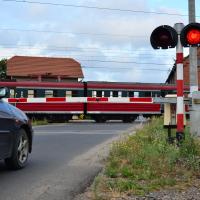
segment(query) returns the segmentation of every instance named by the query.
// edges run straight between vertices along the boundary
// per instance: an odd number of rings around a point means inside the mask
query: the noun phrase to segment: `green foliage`
[[[33,126],[42,125],[47,125],[48,123],[49,122],[45,119],[43,120],[32,120],[32,124]]]
[[[7,65],[7,59],[4,59],[0,60],[0,79],[6,79],[7,75],[6,73]]]
[[[167,131],[163,127],[163,118],[153,118],[151,122],[145,125],[143,129],[138,130],[136,134],[129,136],[125,139],[117,142],[113,144],[105,169],[105,175],[108,180],[98,184],[104,184],[104,187],[109,188],[113,191],[133,193],[136,194],[142,194],[165,187],[169,187],[185,183],[185,184],[196,176],[200,176],[200,143],[198,139],[191,137],[188,131],[185,132],[186,136],[184,141],[179,146],[176,144],[169,144],[167,141]]]
[[[197,171],[195,172],[199,172],[200,170],[200,144],[198,139],[190,136],[189,132],[186,132],[186,136],[184,141],[183,142],[180,146],[180,155],[179,162],[183,164],[187,169]]]

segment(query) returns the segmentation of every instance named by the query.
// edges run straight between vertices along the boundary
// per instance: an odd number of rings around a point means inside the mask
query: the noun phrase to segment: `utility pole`
[[[190,94],[192,94],[192,92],[197,91],[198,91],[198,81],[197,64],[197,47],[190,47],[189,50],[189,55],[190,71]],[[192,23],[196,21],[195,16],[195,0],[188,0],[189,6],[189,23]]]
[[[189,68],[190,76],[189,74],[190,82],[190,95],[192,98],[192,93],[196,91],[198,91],[198,79],[197,62],[197,47],[190,47],[189,50],[189,56],[190,70]],[[195,0],[188,0],[189,16],[189,23],[192,23],[196,21],[195,16]],[[195,116],[193,116],[194,114],[191,110],[190,112],[190,130],[191,134],[194,133],[194,121]],[[193,110],[193,106],[192,104],[190,109]],[[193,104],[193,102],[191,103]]]
[[[197,63],[197,47],[190,47],[189,51],[190,67],[190,94],[192,94],[192,92],[197,91],[198,91],[198,80]],[[195,16],[195,0],[188,0],[189,6],[189,23],[192,23],[196,21]]]

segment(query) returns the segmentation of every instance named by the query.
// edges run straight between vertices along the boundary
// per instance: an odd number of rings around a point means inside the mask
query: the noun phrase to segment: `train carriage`
[[[138,115],[142,114],[147,117],[154,115],[160,115],[162,111],[160,103],[154,104],[152,98],[157,97],[164,96],[168,93],[176,93],[176,87],[172,85],[158,84],[132,83],[104,82],[90,82],[64,82],[0,82],[0,86],[5,86],[9,88],[9,96],[5,100],[19,108],[28,114],[32,118],[36,118],[41,119],[45,118],[50,121],[67,121],[71,119],[73,115],[78,115],[83,114],[93,119],[97,122],[104,122],[111,119],[119,119],[125,122],[132,122]]]

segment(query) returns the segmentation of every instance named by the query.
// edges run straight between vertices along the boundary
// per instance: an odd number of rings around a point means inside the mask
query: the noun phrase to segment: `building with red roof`
[[[84,78],[84,77],[80,63],[75,60],[71,58],[63,58],[45,57],[41,57],[21,56],[14,56],[7,61],[7,75],[11,80],[22,81],[38,81],[59,82],[76,82]]]

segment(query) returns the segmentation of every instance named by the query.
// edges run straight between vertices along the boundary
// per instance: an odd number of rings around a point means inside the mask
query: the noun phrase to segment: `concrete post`
[[[189,50],[189,54],[190,70],[190,93],[192,96],[192,92],[197,91],[198,91],[198,80],[197,63],[197,47],[190,47]],[[189,23],[195,22],[196,21],[195,16],[195,0],[188,0],[189,8]]]
[[[197,48],[195,47],[190,47],[189,50],[189,56],[190,70],[189,68],[190,76],[189,74],[190,80],[190,97],[192,97],[192,93],[198,91],[198,77],[197,60]],[[196,124],[195,126],[196,121],[195,116],[196,116],[193,111],[196,108],[193,106],[193,102],[192,100],[192,104],[190,107],[190,132],[192,135],[195,131],[196,133]],[[189,18],[189,23],[191,23],[196,21],[195,12],[195,0],[188,0]]]

